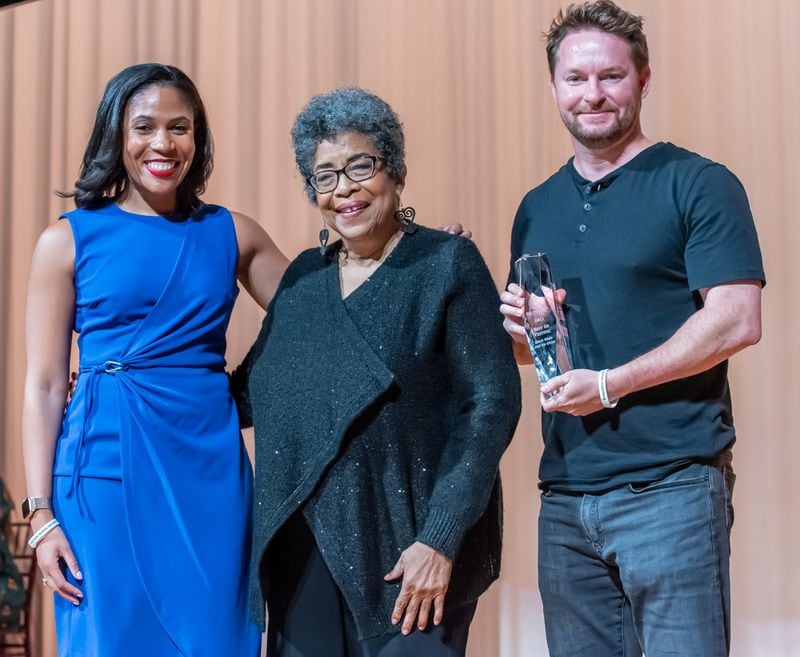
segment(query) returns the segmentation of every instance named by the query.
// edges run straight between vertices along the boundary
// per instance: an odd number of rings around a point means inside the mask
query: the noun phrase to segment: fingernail
[[[76,579],[81,580],[83,579],[83,576],[81,571],[77,571],[75,575]]]
[[[74,601],[71,603],[75,606],[79,606],[80,602],[78,601]]]
[[[77,597],[82,599],[84,596],[82,592],[80,592],[76,594],[76,598]]]

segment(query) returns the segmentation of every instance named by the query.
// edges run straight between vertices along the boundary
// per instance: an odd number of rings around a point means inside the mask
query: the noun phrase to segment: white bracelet
[[[34,533],[28,541],[28,545],[34,550],[40,542],[53,530],[60,525],[59,521],[57,519],[53,518],[44,525],[37,531]]]
[[[610,409],[616,407],[619,400],[610,401],[607,393],[606,380],[609,369],[603,369],[599,371],[598,382],[599,397],[601,402],[604,407]]]

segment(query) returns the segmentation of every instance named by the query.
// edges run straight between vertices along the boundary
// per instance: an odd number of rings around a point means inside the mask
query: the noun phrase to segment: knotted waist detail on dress
[[[68,499],[76,494],[78,484],[84,465],[84,455],[89,421],[91,417],[102,375],[125,375],[130,370],[155,369],[159,368],[200,369],[211,371],[224,371],[224,362],[199,364],[171,363],[167,360],[155,358],[127,361],[110,359],[98,364],[79,366],[79,375],[88,377],[85,390],[82,422],[75,452],[74,465],[69,488],[66,495]],[[79,511],[83,515],[83,510],[79,494],[77,500]]]
[[[92,371],[98,372],[111,373],[111,374],[129,369],[129,365],[118,361],[111,360],[107,360],[103,365],[91,367]]]
[[[88,422],[90,418],[100,379],[99,374],[114,374],[129,370],[132,366],[121,361],[107,360],[103,363],[96,365],[82,365],[79,369],[80,375],[88,375],[89,379],[86,386],[83,415],[80,432],[75,453],[73,470],[70,485],[65,497],[70,498],[75,494],[82,469]],[[83,516],[83,510],[79,494],[77,501],[80,512]]]

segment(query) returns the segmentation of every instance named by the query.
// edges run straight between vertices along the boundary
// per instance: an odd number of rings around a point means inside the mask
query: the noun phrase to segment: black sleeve
[[[753,218],[745,191],[739,180],[724,166],[713,163],[700,170],[689,188],[684,204],[684,217],[686,233],[685,259],[690,289],[697,290],[736,280],[753,279],[765,282],[761,254]]]
[[[502,327],[498,294],[490,274],[476,246],[470,241],[458,238],[454,251],[446,310],[445,345],[449,377],[458,401],[440,464],[440,473],[430,497],[427,518],[416,539],[453,558],[465,533],[483,514],[496,478],[500,459],[514,433],[521,409],[520,381],[510,339]]]

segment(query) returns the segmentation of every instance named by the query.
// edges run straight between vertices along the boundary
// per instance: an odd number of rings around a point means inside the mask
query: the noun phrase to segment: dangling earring
[[[416,213],[413,207],[403,207],[401,202],[399,202],[399,208],[394,215],[395,220],[399,223],[402,231],[407,234],[415,233],[417,227],[414,223],[414,219]]]
[[[327,227],[323,226],[319,233],[320,253],[324,258],[327,254],[327,245],[329,238],[329,231]]]

